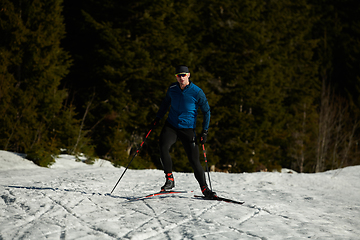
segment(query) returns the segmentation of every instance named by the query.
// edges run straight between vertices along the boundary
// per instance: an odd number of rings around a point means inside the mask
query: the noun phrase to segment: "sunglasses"
[[[186,73],[179,73],[174,75],[177,77],[184,77],[188,74]]]

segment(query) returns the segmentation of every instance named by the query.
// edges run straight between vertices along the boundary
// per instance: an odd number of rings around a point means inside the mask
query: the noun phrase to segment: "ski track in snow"
[[[179,233],[185,236],[189,239],[194,239],[212,236],[216,238],[219,235],[228,232],[232,232],[245,233],[241,230],[233,227],[227,229],[227,225],[215,220],[211,217],[218,208],[224,204],[228,204],[230,208],[238,208],[234,205],[220,202],[201,200],[193,198],[184,194],[173,195],[164,197],[142,200],[137,203],[130,202],[124,199],[119,204],[131,211],[130,215],[141,215],[136,217],[140,223],[121,235],[95,225],[85,219],[80,213],[87,214],[87,211],[95,212],[99,216],[104,212],[112,212],[109,208],[104,207],[96,202],[96,198],[107,198],[108,196],[98,193],[90,193],[73,189],[62,189],[58,188],[30,186],[26,187],[9,185],[5,189],[9,192],[1,196],[9,207],[14,208],[14,203],[26,212],[24,214],[24,220],[20,224],[16,226],[17,231],[12,238],[17,239],[27,239],[31,228],[39,223],[43,223],[40,219],[45,215],[48,221],[53,217],[48,215],[61,216],[65,219],[72,219],[72,225],[80,225],[89,229],[89,231],[94,231],[93,235],[104,235],[113,239],[155,239],[160,235],[159,239],[174,239],[169,232],[178,229]],[[194,235],[190,232],[185,231],[188,225],[217,225],[225,230],[207,232]],[[22,195],[21,191],[26,192],[29,199],[35,194],[42,199],[40,209],[33,213],[30,210],[33,206],[27,204],[19,198],[16,198],[16,194]],[[66,232],[77,227],[69,227],[60,221],[55,221],[54,224],[60,227],[60,239],[66,239]],[[261,210],[254,207],[254,212],[237,224],[241,225],[244,222],[256,216]],[[76,193],[82,197],[76,196],[75,201],[71,201],[70,193]],[[79,208],[85,204],[88,211],[83,210],[77,213],[76,208]],[[42,236],[50,236],[55,233],[42,231]],[[166,207],[159,210],[152,206],[154,202],[156,207],[160,204]],[[193,204],[199,205],[202,201],[205,205],[201,204],[203,208],[194,208]],[[186,212],[189,214],[184,214],[183,206],[187,207]],[[93,205],[94,209],[89,208],[89,204]],[[227,217],[232,221],[237,219]],[[117,200],[122,198],[110,197]],[[248,234],[255,237],[255,234]],[[178,201],[183,201],[177,205]],[[106,222],[107,218],[102,220]],[[205,215],[209,212],[209,216]],[[58,212],[62,210],[61,214]]]
[[[164,180],[162,170],[129,170],[112,195],[109,193],[124,169],[111,167],[89,166],[74,161],[70,156],[66,156],[50,169],[37,167],[12,168],[0,169],[0,240],[21,239],[134,239],[138,240],[155,239],[241,239],[247,240],[298,239],[360,239],[360,166],[315,174],[260,173],[242,174],[211,173],[212,186],[219,196],[246,201],[243,205],[199,199],[192,196],[201,192],[192,173],[174,173],[178,190],[194,190],[194,192],[166,195],[134,201],[129,200],[158,191]],[[0,167],[2,155],[5,151],[0,151]],[[8,166],[10,156],[6,155]]]

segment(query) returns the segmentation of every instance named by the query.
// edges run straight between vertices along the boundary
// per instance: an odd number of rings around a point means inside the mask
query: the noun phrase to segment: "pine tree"
[[[58,152],[59,141],[54,123],[60,112],[66,92],[58,89],[61,79],[67,74],[70,63],[68,54],[60,48],[60,41],[64,36],[65,30],[61,13],[62,7],[62,1],[58,0],[24,2],[20,0],[15,2],[4,1],[4,6],[2,10],[1,25],[4,37],[1,43],[3,68],[2,69],[2,78],[9,91],[5,98],[7,104],[2,106],[3,117],[2,122],[1,141],[4,149],[14,151],[27,153],[30,158],[39,165],[46,166],[52,161],[51,154]]]
[[[209,30],[203,38],[203,43],[208,46],[207,56],[204,60],[205,64],[214,77],[213,87],[217,87],[221,99],[214,108],[215,131],[213,147],[221,160],[219,165],[232,165],[234,171],[249,171],[278,168],[282,159],[286,158],[286,140],[291,134],[291,130],[287,127],[291,122],[292,116],[288,110],[290,106],[294,107],[300,99],[290,99],[288,94],[294,94],[295,87],[294,83],[299,86],[299,80],[303,81],[310,80],[314,73],[314,69],[307,66],[307,60],[311,59],[314,42],[306,39],[311,25],[311,19],[307,19],[308,12],[303,10],[308,8],[305,1],[294,4],[289,1],[246,1],[238,2],[224,1],[220,3],[215,1],[208,1],[203,4],[202,17],[209,26],[203,27]],[[303,85],[301,91],[306,92],[306,87],[311,88],[313,84]],[[314,96],[309,93],[310,98]]]
[[[101,2],[90,0],[82,3],[65,0],[65,16],[68,33],[63,46],[73,54],[74,66],[61,84],[71,90],[67,102],[75,105],[82,131],[79,135],[90,137],[97,154],[113,160],[116,165],[124,164],[128,157],[141,141],[156,113],[167,88],[174,79],[173,70],[176,65],[184,64],[190,67],[192,81],[203,89],[210,103],[212,115],[207,148],[209,155],[210,164],[232,166],[232,171],[250,171],[279,169],[280,165],[302,171],[313,171],[315,164],[317,133],[321,112],[319,112],[322,84],[316,77],[329,76],[334,87],[342,85],[333,79],[344,69],[351,75],[340,95],[349,92],[351,96],[351,121],[356,124],[357,88],[350,89],[351,83],[355,84],[358,48],[356,34],[358,23],[355,12],[344,6],[333,16],[336,1],[326,4],[319,0],[293,2],[289,0],[269,1],[223,1],[209,0],[201,1],[191,0],[181,1],[163,0],[155,2],[143,1],[122,1],[106,0]],[[160,131],[153,131],[139,156],[135,159],[134,166],[153,166],[160,167],[157,141]],[[177,145],[170,151],[179,170],[188,170],[186,156],[181,146]],[[347,155],[356,139],[357,130],[348,126],[346,131],[354,134],[348,137],[335,156]],[[356,9],[355,0],[347,0],[352,9]],[[344,64],[336,64],[332,60],[345,58]],[[336,33],[338,37],[323,35],[328,31]],[[341,142],[331,136],[332,142]]]
[[[94,67],[89,69],[92,81],[91,86],[96,86],[96,94],[94,107],[89,115],[89,120],[87,124],[88,129],[96,125],[92,130],[91,135],[97,148],[97,154],[116,159],[123,155],[117,147],[128,154],[140,142],[150,123],[154,118],[166,90],[170,83],[176,81],[173,73],[175,65],[184,64],[191,65],[192,58],[187,49],[187,32],[190,28],[186,27],[191,20],[186,11],[178,12],[178,9],[185,9],[186,3],[175,3],[171,1],[165,1],[155,3],[141,2],[125,2],[107,1],[99,4],[95,1],[89,1],[83,8],[82,15],[85,21],[83,32],[90,32],[94,34],[87,44],[91,45],[92,53],[97,57],[89,58],[82,56],[80,60],[84,62],[92,59],[90,64]],[[159,167],[157,141],[148,141],[151,146],[147,149]],[[151,138],[155,139],[159,135],[159,131],[152,133]],[[143,159],[150,159],[145,150]],[[97,14],[100,12],[107,12],[107,15]],[[82,81],[87,75],[78,80]],[[75,76],[70,74],[69,79]],[[75,58],[75,67],[79,67],[76,63]]]
[[[328,1],[314,0],[310,1],[314,6],[314,14],[319,17],[312,30],[313,38],[319,39],[318,46],[315,52],[314,59],[319,62],[318,75],[318,80],[321,87],[319,117],[316,144],[316,161],[313,165],[314,171],[318,172],[342,166],[347,162],[357,162],[352,160],[358,158],[354,144],[360,138],[355,134],[358,130],[359,114],[358,94],[359,84],[358,67],[360,63],[358,59],[359,45],[355,43],[360,40],[359,31],[359,20],[357,12],[359,8],[359,1]],[[341,137],[339,135],[339,124],[342,125]],[[348,117],[344,118],[344,110],[348,110],[345,114]],[[346,141],[339,141],[342,137]],[[350,151],[351,148],[354,152]]]

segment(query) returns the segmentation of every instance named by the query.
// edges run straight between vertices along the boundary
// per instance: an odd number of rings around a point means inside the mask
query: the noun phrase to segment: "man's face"
[[[180,73],[182,74],[177,74],[176,77],[177,80],[181,86],[185,86],[189,84],[189,81],[190,73]]]

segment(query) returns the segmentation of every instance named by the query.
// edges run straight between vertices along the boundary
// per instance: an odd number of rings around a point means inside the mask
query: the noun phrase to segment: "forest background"
[[[207,148],[209,163],[219,169],[235,172],[269,171],[283,167],[291,168],[300,172],[318,172],[352,165],[360,164],[359,140],[360,88],[360,0],[187,0],[183,1],[171,0],[148,1],[88,0],[0,0],[0,149],[26,153],[29,159],[42,166],[48,166],[61,151],[76,155],[85,154],[90,162],[97,157],[108,159],[116,166],[126,165],[148,131],[169,85],[175,81],[174,67],[183,64],[189,66],[192,81],[204,90],[211,108],[211,120]],[[161,168],[158,145],[161,127],[152,131],[139,154],[132,163],[132,168]],[[171,150],[175,171],[192,171],[179,141]],[[197,133],[200,133],[202,116],[199,112]]]

